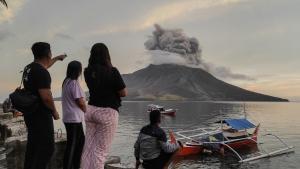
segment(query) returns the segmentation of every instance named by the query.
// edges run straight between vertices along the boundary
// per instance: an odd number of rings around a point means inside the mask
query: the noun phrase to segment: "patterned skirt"
[[[109,152],[118,123],[118,113],[116,110],[109,108],[104,108],[88,105],[87,110],[85,114],[86,130],[86,138],[84,147],[82,155],[81,168],[84,169],[104,169],[105,160]]]

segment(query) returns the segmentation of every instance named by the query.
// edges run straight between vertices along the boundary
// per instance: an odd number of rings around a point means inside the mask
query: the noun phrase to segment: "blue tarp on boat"
[[[224,122],[233,128],[237,130],[240,130],[253,128],[257,127],[246,119],[227,119],[225,120],[224,121]]]

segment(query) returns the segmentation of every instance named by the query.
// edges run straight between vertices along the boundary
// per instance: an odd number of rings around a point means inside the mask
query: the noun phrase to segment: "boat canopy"
[[[148,107],[151,108],[157,108],[155,109],[165,108],[162,106],[153,104],[149,104]]]
[[[246,119],[227,119],[222,121],[224,122],[222,123],[225,123],[233,128],[237,130],[241,130],[246,129],[255,128],[256,126]]]

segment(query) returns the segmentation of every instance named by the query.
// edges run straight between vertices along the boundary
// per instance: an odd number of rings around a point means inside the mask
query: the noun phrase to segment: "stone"
[[[26,133],[26,129],[25,124],[23,120],[23,118],[19,117],[17,118],[16,118],[1,120],[0,128],[1,140],[1,141],[5,141],[8,138],[14,136],[18,136],[22,135]]]
[[[106,161],[106,164],[113,164],[120,163],[121,162],[121,158],[117,156],[109,156]]]
[[[6,159],[6,154],[4,153],[2,154],[0,154],[0,161]]]
[[[109,164],[105,165],[105,169],[135,169],[135,167],[120,163],[116,164]]]
[[[0,119],[1,121],[7,119],[13,119],[13,114],[11,113],[1,113],[0,115]]]

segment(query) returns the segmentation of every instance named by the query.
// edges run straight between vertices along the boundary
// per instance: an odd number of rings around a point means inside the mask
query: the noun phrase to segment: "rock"
[[[105,165],[105,169],[135,169],[135,167],[126,165],[121,163],[117,163],[119,164],[109,164]]]
[[[116,164],[121,162],[121,161],[120,157],[116,156],[109,156],[106,161],[105,163],[108,164]]]
[[[0,152],[0,161],[6,159],[6,154],[5,153],[1,154]]]
[[[5,114],[4,117],[7,116],[12,116],[12,118],[7,118],[1,119],[1,114],[0,117],[1,121],[0,122],[1,125],[5,125],[9,126],[9,124],[14,125],[16,123],[24,124],[24,122],[23,117],[16,117],[14,118],[10,112],[9,114]]]
[[[27,135],[22,135],[20,136],[16,136],[10,137],[5,140],[5,145],[6,149],[12,148],[17,149],[19,149],[21,147],[25,147],[27,142]]]
[[[7,119],[1,121],[0,128],[1,140],[4,141],[8,138],[14,136],[19,136],[26,133],[26,128],[23,119],[20,117],[17,118]]]
[[[26,134],[27,132],[26,126],[23,125],[25,124],[16,124],[10,127],[9,128],[10,132],[10,136],[18,136]]]
[[[13,114],[11,113],[1,113],[0,115],[0,119],[2,120],[9,119],[13,119]],[[1,122],[1,123],[2,123],[3,122]]]

